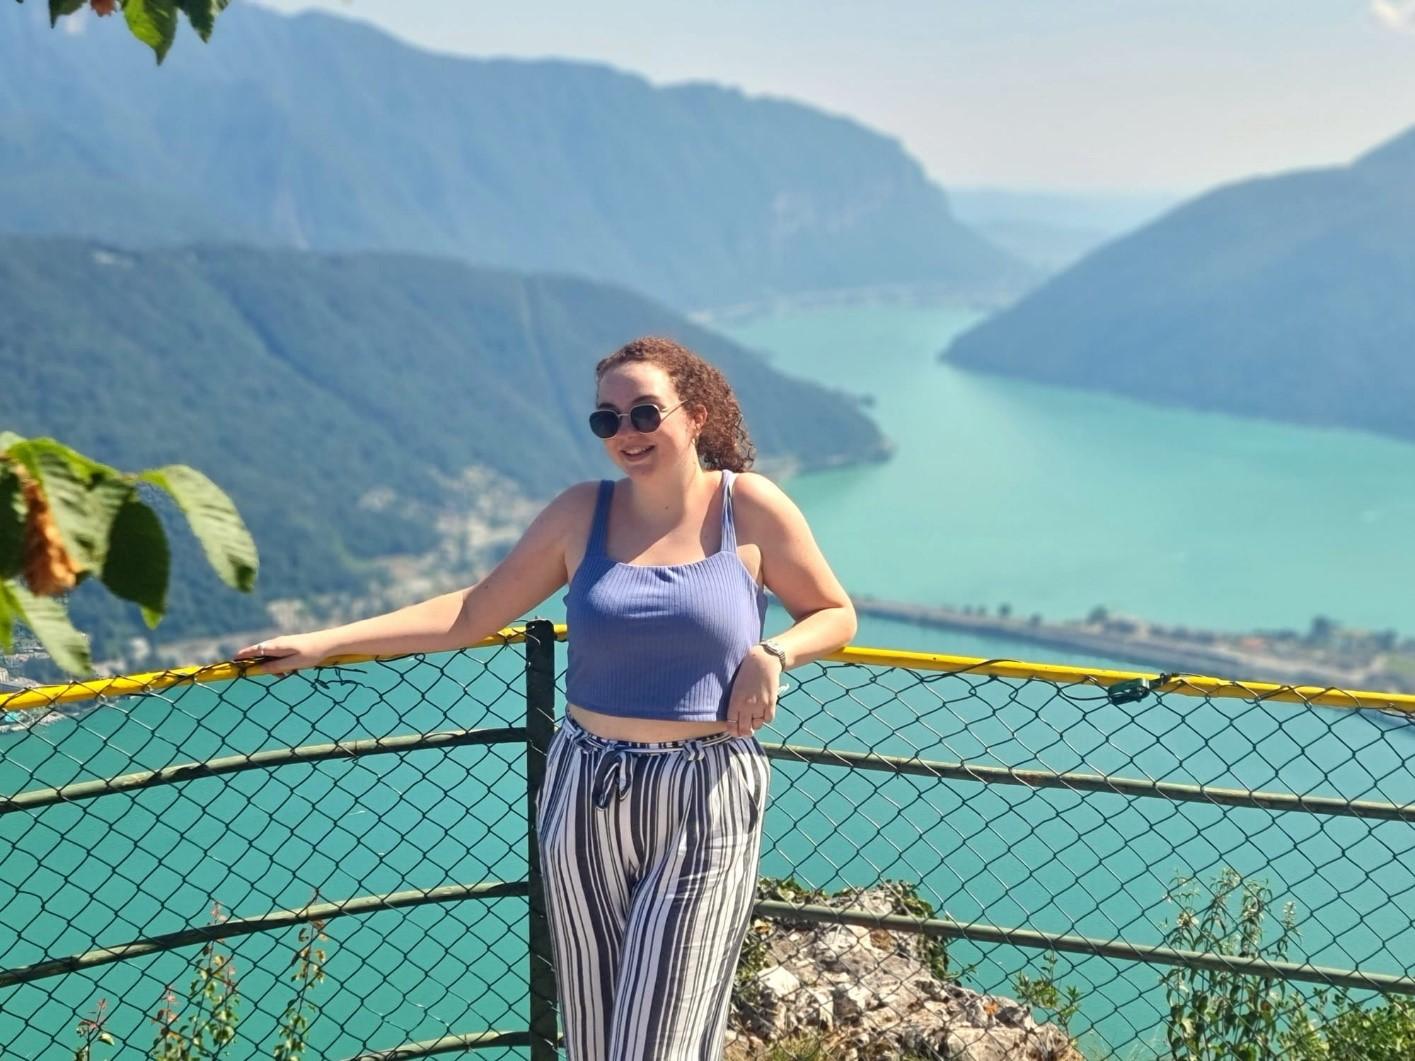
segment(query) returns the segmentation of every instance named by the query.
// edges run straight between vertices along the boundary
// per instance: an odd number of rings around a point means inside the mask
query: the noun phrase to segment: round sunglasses
[[[644,403],[633,406],[628,413],[619,413],[609,409],[599,409],[590,414],[589,419],[590,428],[595,435],[603,439],[611,438],[619,433],[624,417],[628,418],[634,430],[644,433],[650,433],[658,429],[663,419],[682,406],[684,401],[670,409],[661,411],[659,407],[650,403]]]

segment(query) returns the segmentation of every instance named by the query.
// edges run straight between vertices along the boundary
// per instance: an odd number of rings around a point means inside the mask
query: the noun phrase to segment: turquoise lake
[[[889,463],[798,477],[787,484],[844,584],[853,591],[927,603],[1011,605],[1016,612],[1079,618],[1096,604],[1160,621],[1225,628],[1306,627],[1317,613],[1351,625],[1415,632],[1415,562],[1407,541],[1415,510],[1415,447],[1364,435],[1151,407],[1120,399],[960,373],[933,356],[972,317],[949,309],[854,309],[794,314],[729,329],[787,371],[876,398],[872,411],[899,448]],[[1176,876],[1234,867],[1297,904],[1303,932],[1292,958],[1400,974],[1415,943],[1408,899],[1415,889],[1409,824],[842,770],[775,760],[761,870],[832,891],[885,878],[911,880],[938,910],[965,921],[1156,944],[1175,910],[1166,898]],[[526,796],[521,748],[507,743],[258,770],[0,817],[0,967],[11,968],[206,922],[213,898],[236,917],[327,899],[525,876]],[[986,765],[1016,766],[1401,803],[1415,802],[1412,727],[1385,715],[1172,696],[1115,706],[1091,687],[813,665],[799,669],[764,740]],[[317,689],[305,676],[123,699],[76,720],[0,736],[0,784],[5,794],[263,748],[524,721],[518,649],[356,669]],[[525,1027],[525,900],[449,902],[328,922],[329,980],[314,990],[313,1056],[335,1058],[460,1031]],[[73,1057],[73,1025],[105,996],[126,1057],[146,1049],[163,987],[185,996],[192,948],[43,980],[0,993],[0,1057]],[[1161,968],[1062,954],[1056,976],[1081,989],[1086,1055],[1149,1058],[1160,1052]],[[230,941],[246,1003],[236,1057],[265,1056],[288,992],[294,929]],[[967,655],[1124,667],[1128,664],[866,618],[856,643]],[[1017,972],[1038,973],[1038,950],[954,943],[950,957],[969,985],[1010,993]],[[526,1057],[526,1050],[486,1051],[480,1057]],[[768,631],[789,621],[774,609]]]
[[[1084,617],[1096,603],[1163,622],[1227,629],[1294,627],[1304,632],[1318,612],[1351,626],[1415,633],[1415,445],[1354,431],[1319,429],[1149,405],[1127,399],[967,372],[934,359],[950,338],[977,318],[961,310],[828,309],[726,329],[737,341],[768,353],[778,368],[876,399],[870,413],[899,447],[890,463],[799,477],[789,487],[843,581],[854,591],[926,603],[1011,605],[1017,615],[1038,612],[1049,618]]]

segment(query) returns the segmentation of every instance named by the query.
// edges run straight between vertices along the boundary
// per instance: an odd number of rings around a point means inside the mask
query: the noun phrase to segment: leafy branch
[[[31,629],[59,667],[74,675],[93,672],[87,641],[70,623],[64,603],[57,599],[94,575],[117,597],[137,603],[149,628],[157,626],[165,611],[171,552],[159,517],[138,495],[141,482],[166,492],[184,514],[217,575],[230,587],[249,593],[259,565],[255,544],[229,497],[200,471],[178,463],[128,474],[91,459],[50,438],[27,439],[0,430],[0,651],[13,649],[13,622],[22,622]]]
[[[179,12],[185,14],[190,24],[204,42],[209,40],[217,17],[228,4],[230,0],[48,0],[51,27],[61,18],[73,15],[88,6],[99,16],[109,16],[121,8],[127,26],[132,35],[153,49],[158,63],[162,62],[176,35]]]

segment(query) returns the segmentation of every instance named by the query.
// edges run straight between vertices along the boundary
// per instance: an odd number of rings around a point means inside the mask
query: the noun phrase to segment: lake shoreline
[[[1229,634],[1203,630],[1191,631],[1194,638],[1213,639],[1209,644],[1155,632],[1155,626],[1129,617],[1097,623],[1075,620],[1056,622],[988,615],[977,612],[851,595],[857,613],[935,628],[962,631],[981,636],[998,637],[1155,666],[1163,670],[1243,681],[1408,693],[1415,692],[1382,668],[1379,655],[1375,664],[1341,667],[1316,658],[1273,654],[1271,643],[1257,634]],[[1256,638],[1267,650],[1252,643]]]

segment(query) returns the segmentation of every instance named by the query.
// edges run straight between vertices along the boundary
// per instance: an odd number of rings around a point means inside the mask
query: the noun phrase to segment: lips
[[[645,456],[655,448],[651,445],[640,448],[621,450],[621,455],[628,459],[632,460],[641,458]]]

